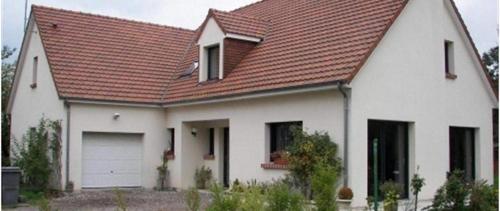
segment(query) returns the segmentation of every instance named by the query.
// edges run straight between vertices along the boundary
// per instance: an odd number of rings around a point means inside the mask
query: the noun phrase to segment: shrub
[[[444,185],[439,188],[436,193],[433,200],[432,204],[428,207],[424,208],[434,211],[442,211],[461,210],[465,210],[466,206],[465,201],[470,191],[465,181],[463,176],[463,172],[458,170],[454,170],[448,178]]]
[[[198,211],[200,206],[200,200],[201,202],[200,195],[197,189],[193,187],[192,187],[188,189],[184,195],[184,198],[187,206],[190,211]]]
[[[196,188],[201,189],[206,189],[207,187],[208,182],[211,181],[212,177],[212,172],[210,168],[203,166],[201,168],[197,168],[195,173],[195,177]]]
[[[212,202],[208,208],[205,210],[210,211],[233,211],[237,209],[240,201],[240,199],[238,194],[225,194],[222,186],[218,184],[214,183],[210,188],[210,192],[212,193]]]
[[[353,194],[352,190],[348,187],[343,187],[339,190],[338,197],[340,199],[347,200],[351,200],[353,198]]]
[[[315,169],[312,178],[312,189],[314,193],[313,196],[317,206],[318,211],[332,211],[336,210],[336,187],[338,176],[338,171],[334,168],[328,165],[318,165]]]
[[[162,157],[161,155],[162,160],[162,164],[161,165],[157,167],[158,175],[159,188],[158,188],[160,191],[165,190],[165,183],[167,178],[168,172],[168,164],[167,166],[168,160],[168,152],[166,151],[164,151]]]
[[[36,202],[36,204],[39,210],[42,211],[51,211],[53,210],[50,204],[50,202],[47,198],[43,197],[41,199]]]
[[[392,181],[388,181],[383,183],[380,187],[381,192],[383,193],[384,199],[384,211],[397,211],[398,207],[398,200],[402,191],[402,189],[401,185]]]
[[[267,191],[266,196],[268,203],[268,211],[283,211],[285,210],[290,211],[300,211],[304,209],[304,199],[302,195],[292,189],[283,182],[276,182],[269,186]]]
[[[486,184],[486,181],[477,181],[472,185],[470,193],[470,210],[497,210],[498,204],[498,194],[496,189],[492,186]]]
[[[257,185],[252,185],[247,188],[244,191],[241,195],[240,205],[238,210],[245,211],[247,211],[264,210],[265,200],[265,198],[263,194],[262,195],[262,190],[261,186]],[[232,193],[235,194],[239,194],[237,193]]]
[[[410,186],[411,186],[412,194],[413,192],[415,202],[414,206],[414,210],[417,210],[418,206],[418,195],[425,184],[425,179],[421,177],[420,176],[417,171],[414,175],[413,175]],[[418,167],[417,166],[417,170],[418,172]]]
[[[231,186],[231,192],[243,192],[245,191],[245,187],[243,183],[242,185],[238,179],[236,179]]]
[[[286,150],[289,152],[288,157],[289,169],[292,177],[294,177],[293,181],[298,183],[299,187],[307,198],[310,198],[310,189],[311,177],[315,169],[318,164],[324,164],[340,170],[341,168],[340,160],[337,156],[337,146],[331,139],[327,133],[316,132],[312,134],[309,134],[295,127],[294,132],[294,143]]]
[[[14,142],[14,164],[20,168],[23,172],[22,177],[24,184],[30,188],[38,191],[47,192],[49,188],[49,179],[51,175],[51,165],[49,157],[49,142],[54,143],[57,141],[50,141],[49,138],[58,137],[50,132],[55,122],[42,118],[36,128],[29,129],[23,137],[21,142]]]

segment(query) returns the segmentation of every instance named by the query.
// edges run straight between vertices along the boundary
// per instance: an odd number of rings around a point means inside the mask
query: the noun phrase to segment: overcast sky
[[[250,3],[258,1],[256,0],[29,0],[27,4],[35,4],[112,16],[117,17],[186,28],[193,29],[197,28],[205,18],[209,8],[215,8],[221,10],[231,10]],[[481,53],[498,44],[498,0],[455,0],[459,9],[462,14],[474,40],[478,48]],[[1,37],[2,45],[7,45],[11,47],[19,48],[22,40],[23,34],[24,0],[1,0],[2,4]]]

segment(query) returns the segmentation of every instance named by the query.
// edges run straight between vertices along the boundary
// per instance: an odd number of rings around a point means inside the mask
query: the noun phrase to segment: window
[[[379,186],[385,182],[392,181],[400,184],[403,188],[402,198],[408,198],[408,137],[408,123],[402,122],[369,120],[368,123],[368,194],[373,197],[374,185],[373,177],[376,170],[378,177],[378,182]],[[374,159],[374,140],[377,139],[377,167],[376,169],[373,163]]]
[[[38,58],[36,55],[33,59],[32,81],[32,84],[29,86],[32,88],[36,88],[37,84],[37,74],[38,62]]]
[[[175,150],[175,132],[174,128],[169,128],[168,130],[170,137],[170,142],[169,144],[170,148],[169,150],[170,154],[174,154]]]
[[[210,128],[209,131],[209,154],[207,155],[212,155],[213,157],[214,153],[214,128]]]
[[[293,128],[296,127],[302,129],[302,122],[285,122],[281,123],[271,123],[269,124],[270,134],[270,153],[272,153],[280,151],[284,151],[289,146],[293,143]]]
[[[213,47],[207,48],[208,61],[207,72],[207,80],[211,80],[218,79],[219,77],[219,47],[218,45]]]
[[[464,171],[464,176],[467,181],[473,181],[475,177],[475,154],[474,133],[474,129],[472,128],[450,127],[449,131],[450,161],[450,171],[456,170],[460,170]]]
[[[453,42],[449,41],[445,41],[444,44],[444,53],[445,59],[444,57],[445,63],[445,73],[447,78],[451,79],[455,79],[456,77],[454,69],[454,51]]]

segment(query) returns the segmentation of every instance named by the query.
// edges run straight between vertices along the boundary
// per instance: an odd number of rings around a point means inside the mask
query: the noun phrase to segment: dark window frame
[[[289,122],[281,122],[269,123],[269,131],[270,143],[269,141],[270,147],[270,153],[272,153],[283,150],[286,150],[286,147],[293,142],[292,131],[292,127],[295,126],[302,128],[303,122],[301,121],[291,121]],[[282,133],[281,137],[277,134]],[[285,142],[283,143],[277,143],[279,142]],[[286,139],[288,140],[283,140]]]
[[[207,54],[207,80],[217,80],[219,77],[219,73],[220,65],[220,47],[219,45],[215,45],[206,48]],[[217,66],[219,69],[215,70],[212,69],[212,57],[215,52],[216,48],[217,50],[218,57],[219,59],[217,61],[218,65]],[[214,73],[218,73],[216,74],[214,76]]]
[[[464,176],[467,181],[474,181],[476,177],[476,151],[475,153],[476,145],[476,132],[475,128],[463,127],[458,127],[451,126],[449,129],[449,167],[450,173],[456,169],[464,171]],[[466,150],[470,150],[471,160],[467,160],[466,154],[467,154]],[[467,165],[468,161],[471,168],[469,173],[466,167],[464,169],[464,165]],[[471,141],[470,145],[471,147],[467,149],[467,145],[466,141]],[[467,139],[466,135],[470,135],[469,139]]]
[[[453,41],[445,40],[444,43],[444,61],[445,65],[444,69],[446,78],[449,79],[456,79],[457,77],[455,73],[455,68],[454,61],[455,63],[454,54],[454,43]]]
[[[373,174],[372,170],[373,162],[373,137],[369,136],[377,136],[372,130],[382,130],[378,133],[384,133],[385,137],[396,134],[401,131],[391,131],[390,127],[402,127],[404,148],[402,153],[404,157],[403,170],[404,177],[402,182],[398,182],[403,186],[403,192],[401,195],[401,199],[409,198],[409,162],[410,156],[409,149],[410,145],[409,128],[410,122],[376,120],[368,120],[368,159],[367,179],[368,179],[367,187],[369,196],[373,196]],[[389,150],[394,146],[389,143],[389,141],[386,143],[378,137],[379,138],[377,151],[379,155],[378,160],[378,167],[379,188],[383,182],[391,180],[397,183],[396,179],[392,179],[391,177],[396,177],[395,175],[391,175],[386,172],[391,168],[397,165],[393,163],[387,163],[383,164],[384,160],[389,162],[395,159],[386,158],[394,155]],[[382,127],[380,128],[371,128],[373,127]],[[385,164],[385,168],[381,166]],[[397,141],[396,139],[391,141]]]
[[[32,71],[32,83],[30,85],[31,88],[35,88],[37,87],[38,73],[38,65],[39,61],[38,60],[38,56],[34,56],[36,57],[33,57],[33,62],[32,66],[33,64]]]
[[[450,64],[449,58],[450,54],[449,56],[450,45],[449,47],[450,43],[447,41],[445,41],[444,44],[445,60],[445,72],[446,74],[450,74],[451,72],[450,73],[450,68],[449,64]]]
[[[215,136],[214,138],[214,133],[215,129],[214,128],[210,128],[209,131],[209,151],[208,155],[214,155],[214,150],[215,148],[214,143],[215,139],[214,141]]]
[[[170,133],[170,150],[174,155],[175,153],[175,130],[174,128],[170,128],[168,129]]]

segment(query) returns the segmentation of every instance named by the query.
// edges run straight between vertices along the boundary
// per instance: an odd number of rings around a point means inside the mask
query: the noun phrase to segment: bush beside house
[[[23,137],[21,141],[14,141],[13,160],[13,164],[22,170],[21,193],[28,201],[37,202],[45,196],[54,195],[58,195],[61,189],[61,129],[59,121],[54,121],[43,118],[39,122],[38,126],[29,129]]]

